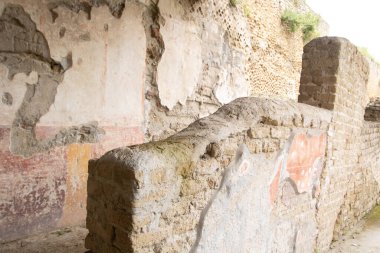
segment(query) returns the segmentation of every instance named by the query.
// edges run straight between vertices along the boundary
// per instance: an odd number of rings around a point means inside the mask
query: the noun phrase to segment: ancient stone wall
[[[379,197],[379,152],[377,140],[380,129],[377,122],[364,122],[364,116],[368,98],[365,88],[368,82],[369,70],[367,61],[349,41],[341,38],[322,37],[312,41],[305,46],[299,100],[300,104],[269,99],[252,98],[238,99],[223,107],[210,116],[197,121],[184,130],[164,140],[112,151],[90,164],[87,226],[90,232],[86,240],[86,246],[96,252],[108,251],[113,252],[214,252],[237,250],[244,253],[247,249],[257,252],[327,252],[331,242],[358,222],[376,203]]]
[[[302,40],[300,34],[289,34],[281,24],[280,18],[282,10],[280,1],[248,1],[251,5],[241,4],[234,6],[227,0],[176,1],[170,0],[151,1],[113,0],[96,1],[91,0],[6,0],[0,2],[0,233],[0,241],[12,239],[56,227],[83,223],[86,215],[86,190],[88,159],[97,158],[106,151],[117,147],[162,139],[184,128],[195,120],[213,113],[221,106],[237,98],[251,94],[296,99],[302,51]]]
[[[218,110],[215,114],[197,121],[184,130],[165,140],[111,151],[100,159],[91,162],[89,171],[87,228],[91,231],[86,240],[86,247],[96,252],[216,252],[244,251],[265,252],[270,248],[285,252],[296,247],[301,253],[313,248],[316,238],[316,202],[326,146],[328,126],[331,120],[331,112],[296,103],[254,98],[245,98],[236,100]]]
[[[220,106],[240,97],[252,95],[262,97],[267,97],[296,100],[298,94],[303,42],[301,34],[295,34],[289,33],[286,27],[281,24],[281,16],[283,9],[282,1],[250,1],[246,0],[240,1],[234,6],[227,0],[180,1],[176,3],[168,0],[161,0],[158,5],[162,18],[166,24],[161,23],[161,34],[165,44],[156,43],[150,44],[153,48],[148,50],[155,51],[165,49],[160,59],[157,70],[157,86],[148,84],[147,98],[150,108],[147,134],[150,139],[156,140],[165,138],[182,129],[196,120],[216,111]],[[191,48],[191,53],[178,45]],[[181,34],[182,42],[176,34]],[[169,63],[172,68],[165,68]]]
[[[378,104],[378,99],[371,99],[371,101],[366,107],[364,117],[365,121],[362,128],[360,138],[360,148],[358,162],[355,168],[349,174],[348,188],[344,198],[344,202],[341,207],[335,230],[335,237],[337,238],[354,227],[380,200],[379,198],[380,188],[379,182],[380,178],[379,164],[380,132],[380,126],[379,122],[380,118],[379,111],[377,110]]]

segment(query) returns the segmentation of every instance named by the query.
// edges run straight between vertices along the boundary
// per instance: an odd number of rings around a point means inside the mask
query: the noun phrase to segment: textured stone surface
[[[312,247],[308,239],[316,239],[315,229],[307,227],[307,221],[311,219],[303,213],[307,211],[315,217],[316,207],[312,205],[315,200],[311,191],[307,194],[301,194],[293,190],[294,207],[283,212],[271,212],[286,198],[280,193],[272,210],[270,202],[270,182],[278,167],[275,166],[277,151],[289,152],[293,138],[289,138],[295,129],[301,135],[327,132],[331,117],[331,112],[292,102],[255,98],[240,98],[224,106],[211,116],[197,121],[184,130],[163,141],[149,143],[133,147],[114,150],[90,164],[87,226],[91,232],[86,240],[86,247],[96,251],[106,248],[111,252],[125,251],[148,252],[155,250],[166,252],[217,252],[221,250],[252,249],[259,251],[272,248],[280,240],[296,242],[300,250]],[[273,234],[283,222],[282,216],[293,214],[294,219],[286,220],[293,230],[286,233]],[[308,232],[308,237],[293,238],[294,230],[301,234]],[[287,179],[278,184],[279,191],[283,192]],[[320,140],[311,138],[311,142],[317,141],[310,147],[320,147]],[[123,244],[118,239],[118,235],[124,238]],[[290,243],[289,248],[295,247],[294,243]]]

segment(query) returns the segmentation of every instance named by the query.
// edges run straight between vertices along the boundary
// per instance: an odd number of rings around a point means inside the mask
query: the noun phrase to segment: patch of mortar
[[[27,84],[27,89],[20,107],[16,113],[15,118],[12,124],[10,147],[11,152],[17,155],[30,156],[36,153],[47,151],[57,146],[61,146],[77,142],[81,143],[88,142],[97,142],[105,131],[98,128],[96,123],[91,123],[62,130],[51,139],[37,140],[35,132],[36,126],[42,116],[47,113],[54,102],[57,91],[58,85],[62,82],[65,71],[71,67],[72,62],[70,53],[62,63],[56,62],[51,58],[48,44],[43,34],[39,31],[28,13],[19,5],[7,4],[0,18],[0,27],[5,28],[0,30],[0,63],[5,65],[8,69],[8,78],[12,79],[16,73],[24,73],[28,75],[33,71],[38,72],[38,82],[35,84]]]

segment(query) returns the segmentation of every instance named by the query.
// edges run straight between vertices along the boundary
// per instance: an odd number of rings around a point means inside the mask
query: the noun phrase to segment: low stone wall
[[[226,250],[249,249],[262,253],[265,248],[290,249],[294,247],[294,241],[300,250],[313,248],[310,239],[315,241],[316,231],[316,199],[326,146],[328,126],[331,120],[331,113],[325,110],[291,102],[251,98],[241,98],[223,107],[214,114],[192,124],[185,130],[163,141],[110,151],[100,159],[91,163],[89,169],[87,226],[91,232],[86,240],[86,246],[96,252],[221,252]]]
[[[88,187],[87,226],[90,232],[86,240],[86,247],[95,252],[300,252],[327,251],[331,242],[356,224],[377,202],[379,195],[379,123],[363,121],[368,98],[365,88],[368,82],[368,63],[352,44],[345,39],[324,37],[311,41],[304,49],[300,89],[299,103],[257,98],[240,98],[224,106],[212,115],[197,121],[184,130],[162,141],[113,150],[107,153],[101,158],[90,163]]]

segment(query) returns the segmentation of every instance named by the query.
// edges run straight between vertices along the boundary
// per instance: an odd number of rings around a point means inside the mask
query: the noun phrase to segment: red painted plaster
[[[278,193],[278,189],[282,180],[288,178],[293,182],[298,193],[310,192],[320,175],[322,164],[317,161],[324,158],[326,146],[326,135],[322,134],[313,136],[306,134],[297,134],[292,138],[290,147],[286,151],[286,155],[279,158],[282,159],[276,163],[280,165],[276,169],[275,175],[270,186],[270,195],[272,203],[276,200]]]

